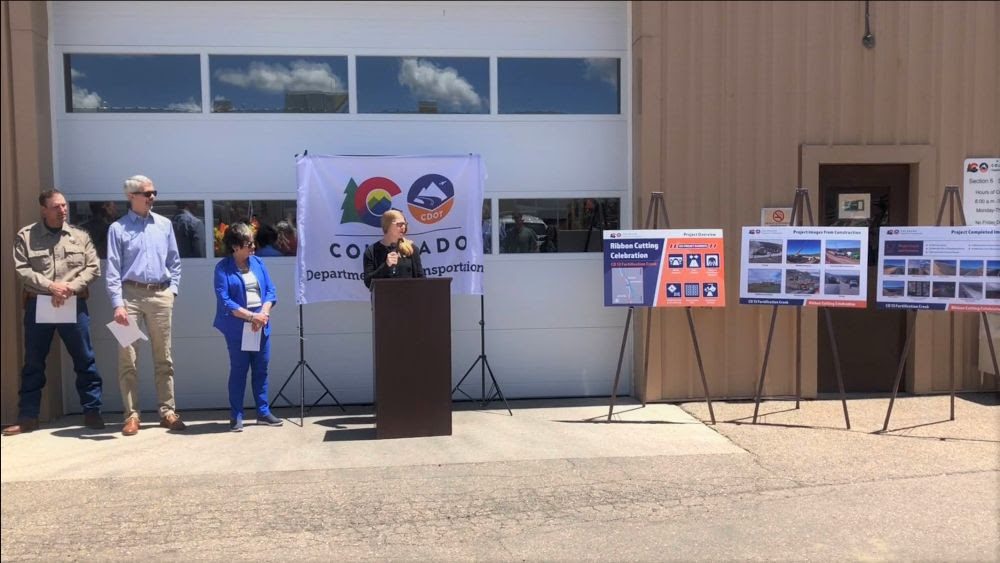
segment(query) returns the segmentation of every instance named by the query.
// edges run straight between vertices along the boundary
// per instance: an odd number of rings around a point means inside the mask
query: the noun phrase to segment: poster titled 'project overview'
[[[603,236],[604,252],[605,306],[666,307],[725,307],[723,233],[721,229],[663,229],[659,230],[629,230],[605,231]]]
[[[740,304],[842,307],[864,308],[867,304],[868,229],[861,227],[743,227],[741,243]]]
[[[881,309],[922,309],[985,312],[1000,312],[1000,228],[988,227],[881,227],[880,232],[881,249],[879,254],[877,307]]]

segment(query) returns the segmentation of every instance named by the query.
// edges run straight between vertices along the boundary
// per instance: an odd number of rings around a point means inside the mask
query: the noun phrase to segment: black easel
[[[709,392],[693,318],[691,307],[685,307],[691,336],[695,352],[706,401],[712,423],[716,422]],[[662,211],[666,228],[671,228],[662,192],[652,192],[651,198],[644,225],[644,229],[657,229],[659,213]],[[635,306],[629,306],[625,324],[618,363],[612,388],[607,422],[611,422],[629,329]],[[652,310],[648,310],[645,336],[643,378],[643,386],[648,375],[649,348],[652,314]],[[646,403],[645,398],[643,398],[643,407]]]
[[[908,354],[913,342],[917,313],[915,309],[909,322],[905,344],[900,359],[889,405],[881,432],[887,431],[895,399],[897,395]],[[955,219],[956,202],[962,226],[966,225],[966,220],[960,194],[957,186],[946,186],[939,210],[935,226],[941,226],[946,203],[949,209],[950,226],[956,226]],[[955,370],[954,366],[955,346],[954,334],[955,330],[954,313],[950,314],[950,420],[955,420]],[[1000,392],[1000,372],[989,323],[985,312],[980,312],[984,324],[995,374],[998,380],[998,392]]]
[[[838,350],[834,333],[832,319],[828,308],[821,307],[825,320],[829,337],[844,415],[846,428],[851,429]],[[776,317],[779,306],[775,304],[772,309],[771,319],[761,372],[755,396],[755,407],[752,422],[756,425],[766,371],[771,348]],[[808,215],[810,226],[815,226],[808,188],[797,187],[792,209],[791,226],[804,226],[803,219],[803,207],[808,210]],[[796,359],[796,410],[801,399],[801,307],[796,307],[796,345],[795,349]]]
[[[276,401],[280,398],[284,398],[289,406],[293,406],[292,402],[285,396],[283,395],[283,391],[297,371],[299,371],[300,378],[300,426],[304,425],[304,417],[305,407],[304,390],[305,370],[308,369],[315,379],[323,387],[324,393],[308,408],[310,409],[318,405],[323,398],[328,395],[332,398],[338,407],[344,412],[346,411],[326,385],[322,381],[304,358],[303,312],[303,306],[298,304],[299,314],[298,332],[299,342],[299,361],[291,371],[269,406],[274,407]]]
[[[480,294],[481,316],[479,323],[481,336],[481,353],[472,364],[452,390],[452,396],[456,391],[467,397],[470,401],[475,399],[460,388],[462,384],[478,363],[480,364],[481,374],[481,390],[480,405],[484,407],[494,400],[498,397],[502,400],[511,417],[512,412],[504,396],[488,362],[485,350],[485,331],[484,296]],[[488,371],[492,384],[488,398],[485,385],[485,376]]]

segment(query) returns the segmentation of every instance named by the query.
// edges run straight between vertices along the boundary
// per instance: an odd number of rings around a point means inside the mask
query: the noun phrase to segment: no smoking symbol
[[[773,222],[774,221],[778,223],[783,222],[785,215],[783,211],[784,210],[775,210],[772,215]]]

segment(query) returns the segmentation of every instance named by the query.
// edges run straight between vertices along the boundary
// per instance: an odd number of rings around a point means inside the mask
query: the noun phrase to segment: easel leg
[[[998,367],[998,362],[995,348],[993,343],[991,331],[986,313],[981,311],[981,317],[984,324],[988,346],[989,347],[994,371],[996,387],[996,393],[1000,396],[1000,367]]]
[[[949,358],[950,402],[950,416],[949,420],[955,420],[955,332],[955,315],[950,313],[949,318],[950,331],[949,332]]]
[[[829,309],[823,307],[823,312],[825,317],[834,363],[844,415],[846,427],[849,431],[851,427],[848,412],[845,389],[839,357],[839,353],[833,329],[832,318]]]
[[[887,431],[892,410],[904,370],[910,348],[913,342],[914,332],[916,321],[916,313],[914,312],[913,317],[909,324],[907,335],[894,383],[891,397],[883,427],[882,432]]]
[[[801,392],[801,333],[801,307],[796,307],[795,312],[795,322],[796,326],[795,331],[796,336],[795,345],[795,394],[796,392],[795,407],[796,411],[800,408]]]
[[[621,371],[629,329],[633,313],[634,307],[629,306],[621,346],[618,363],[613,385],[611,391],[610,403],[607,421],[611,422]]]
[[[773,305],[770,325],[761,372],[757,388],[755,399],[755,406],[752,423],[756,424],[757,422],[759,408],[767,366],[772,344],[773,334],[778,308],[778,305]]]
[[[642,382],[643,388],[641,391],[642,401],[642,406],[646,407],[646,391],[645,387],[648,382],[649,364],[650,355],[649,350],[651,334],[651,326],[653,313],[654,309],[647,309],[647,318],[645,336],[645,342],[643,352],[644,357],[643,362]]]
[[[689,327],[698,365],[704,392],[705,398],[709,411],[712,424],[716,423],[714,412],[711,401],[703,364],[702,358],[694,324],[691,308],[687,306],[686,310]]]

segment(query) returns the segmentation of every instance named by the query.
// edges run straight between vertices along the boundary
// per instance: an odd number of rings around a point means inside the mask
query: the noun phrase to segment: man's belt
[[[150,283],[146,283],[129,280],[124,280],[122,284],[143,289],[150,291],[161,291],[170,287],[170,282]]]

